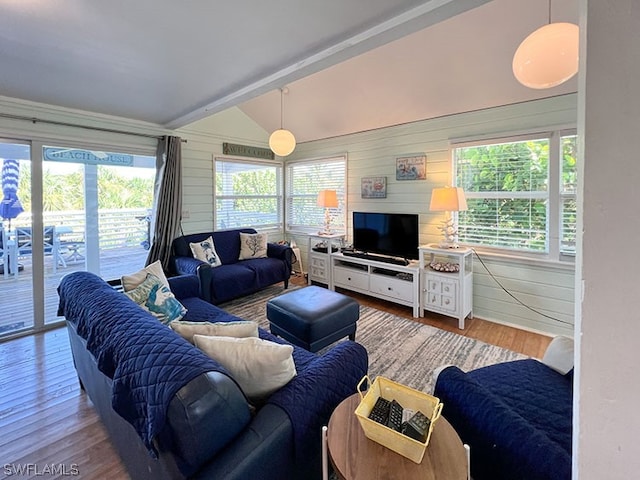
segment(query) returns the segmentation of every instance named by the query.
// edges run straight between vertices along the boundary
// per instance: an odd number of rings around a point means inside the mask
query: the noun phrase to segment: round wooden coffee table
[[[422,462],[418,464],[367,438],[354,412],[360,401],[360,394],[354,394],[346,399],[336,408],[329,421],[327,436],[328,453],[335,470],[339,477],[345,480],[372,480],[385,478],[433,480],[467,480],[467,461],[466,452],[460,438],[443,416],[436,422]]]

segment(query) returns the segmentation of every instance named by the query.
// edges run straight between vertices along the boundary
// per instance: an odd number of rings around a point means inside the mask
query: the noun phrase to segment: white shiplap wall
[[[350,216],[353,211],[403,212],[420,214],[420,244],[438,241],[441,234],[438,227],[444,215],[429,212],[428,207],[432,188],[451,184],[450,143],[451,139],[500,137],[527,132],[540,132],[559,127],[574,127],[576,122],[576,95],[568,95],[548,99],[454,115],[345,136],[300,144],[289,159],[313,158],[347,152],[348,158],[348,235],[351,235]],[[522,307],[499,287],[478,261],[474,261],[474,316],[549,334],[573,334],[574,270],[572,265],[535,261],[482,254],[485,263],[503,285],[517,297],[533,308],[561,321],[552,320]],[[427,156],[427,179],[423,181],[398,181],[395,177],[395,157],[424,152]],[[365,176],[387,176],[387,197],[383,199],[360,199],[360,179]],[[301,247],[307,246],[303,238],[295,236]]]
[[[175,133],[188,140],[182,149],[183,165],[183,213],[188,213],[188,218],[183,218],[183,229],[186,234],[214,230],[214,158],[222,155],[222,146],[224,142],[268,148],[268,133],[260,127],[238,108],[231,108],[203,120],[193,123]],[[282,231],[268,231],[270,240],[276,241],[282,239]]]

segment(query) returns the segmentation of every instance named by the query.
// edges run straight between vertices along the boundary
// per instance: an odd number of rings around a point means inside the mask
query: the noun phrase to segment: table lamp
[[[324,225],[322,230],[317,233],[320,235],[330,235],[333,233],[330,227],[331,217],[329,208],[338,208],[338,201],[337,194],[336,190],[322,190],[318,193],[317,202],[317,206],[325,208],[324,217]]]
[[[440,229],[444,235],[444,239],[439,245],[440,248],[458,248],[457,240],[458,230],[457,223],[451,212],[455,212],[467,210],[467,204],[463,189],[460,187],[439,187],[432,190],[430,205],[430,211],[442,211],[447,212],[447,217]]]

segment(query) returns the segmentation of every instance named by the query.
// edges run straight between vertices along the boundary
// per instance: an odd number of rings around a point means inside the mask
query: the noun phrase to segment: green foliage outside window
[[[575,242],[576,136],[561,136],[561,151],[555,158],[561,156],[560,205],[551,206],[549,195],[549,168],[560,168],[550,166],[550,142],[548,138],[454,148],[456,185],[464,188],[467,198],[468,210],[459,213],[459,240],[464,243],[541,252],[549,251],[549,208],[560,208],[561,221],[561,253],[571,253]]]
[[[143,208],[147,209],[152,207],[153,201],[154,178],[150,176],[146,178],[135,177],[131,178],[119,175],[113,167],[98,166],[98,203],[100,209]],[[56,211],[79,210],[84,209],[84,175],[81,168],[71,173],[57,174],[47,170],[43,171],[43,211]],[[22,165],[20,171],[18,195],[26,211],[31,211],[31,170]]]

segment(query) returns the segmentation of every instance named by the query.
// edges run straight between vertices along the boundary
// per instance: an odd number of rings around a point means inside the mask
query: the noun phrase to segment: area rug
[[[356,341],[365,346],[369,355],[369,375],[372,380],[380,375],[416,389],[431,393],[433,389],[433,371],[441,365],[455,365],[466,371],[488,365],[527,357],[515,352],[410,320],[366,306],[361,306],[356,335]],[[237,316],[258,322],[260,326],[268,330],[269,323],[266,317],[266,303],[270,298],[285,293],[280,285],[275,285],[252,295],[220,305],[220,307]],[[289,291],[302,287],[290,287]]]

